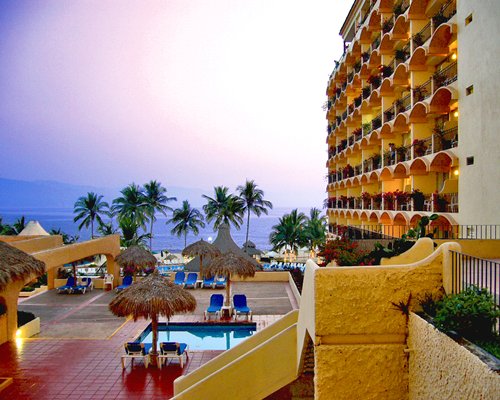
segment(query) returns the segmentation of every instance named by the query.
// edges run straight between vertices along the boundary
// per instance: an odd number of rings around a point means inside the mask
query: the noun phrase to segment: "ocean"
[[[36,219],[45,230],[58,229],[65,233],[72,235],[79,235],[81,241],[90,239],[90,231],[84,228],[79,232],[78,227],[79,223],[73,222],[74,214],[72,209],[68,208],[21,208],[17,209],[7,208],[0,208],[0,216],[4,223],[12,223],[23,215],[27,221]],[[280,217],[293,209],[276,207],[267,214],[257,217],[251,214],[249,240],[255,243],[257,248],[264,251],[272,249],[269,241],[269,236],[273,225],[277,224]],[[154,251],[167,250],[171,252],[180,252],[184,247],[184,237],[178,237],[170,233],[172,226],[165,223],[171,216],[166,217],[157,213],[157,220],[154,224],[152,246]],[[201,228],[198,237],[189,232],[187,239],[187,245],[202,238],[206,240],[215,239],[217,235],[212,226],[207,225],[205,228]],[[240,230],[231,225],[231,233],[235,242],[241,247],[245,241],[246,229],[246,216]],[[309,208],[299,208],[305,215],[309,215]],[[117,226],[116,220],[113,227]]]

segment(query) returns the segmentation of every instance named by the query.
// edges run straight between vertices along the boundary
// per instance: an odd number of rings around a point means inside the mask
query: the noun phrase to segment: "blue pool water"
[[[234,346],[253,334],[256,330],[256,323],[222,324],[179,323],[165,324],[167,323],[159,323],[158,342],[178,342],[187,343],[191,351],[204,350],[226,350]],[[151,323],[141,334],[136,340],[147,344],[152,342]]]

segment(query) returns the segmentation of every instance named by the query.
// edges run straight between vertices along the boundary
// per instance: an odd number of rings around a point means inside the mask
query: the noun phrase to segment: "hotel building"
[[[500,124],[495,111],[500,87],[498,78],[500,46],[500,9],[497,0],[476,1],[466,0],[377,0],[355,0],[339,33],[344,41],[344,51],[329,79],[327,88],[328,214],[331,231],[338,225],[348,225],[370,230],[377,230],[398,236],[407,226],[415,224],[422,216],[437,213],[440,217],[432,223],[442,231],[468,237],[487,236],[488,225],[500,224],[498,208],[500,173],[500,143],[498,139]]]

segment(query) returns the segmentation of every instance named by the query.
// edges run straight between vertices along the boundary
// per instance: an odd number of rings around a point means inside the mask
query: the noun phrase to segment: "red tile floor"
[[[183,370],[175,359],[161,370],[154,367],[145,368],[142,362],[136,360],[132,367],[127,359],[127,367],[122,371],[120,357],[123,353],[123,344],[138,336],[150,321],[140,320],[136,322],[128,320],[110,338],[102,339],[41,338],[31,339],[20,339],[16,342],[6,343],[0,346],[0,377],[13,377],[15,382],[0,393],[0,399],[161,399],[173,397],[173,382],[177,377],[190,372],[217,356],[223,351],[208,351],[192,352]],[[259,330],[279,319],[283,315],[255,315],[254,319]],[[171,320],[199,321],[204,318],[200,315],[177,315]],[[60,316],[53,320],[42,323],[42,327],[62,322]],[[73,314],[69,311],[68,318]]]

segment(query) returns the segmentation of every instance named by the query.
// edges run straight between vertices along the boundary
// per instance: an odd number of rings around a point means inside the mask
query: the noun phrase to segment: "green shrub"
[[[35,319],[36,318],[34,314],[30,312],[19,311],[17,312],[18,324],[18,328],[22,326]]]
[[[454,331],[466,338],[472,340],[477,340],[488,339],[494,336],[494,327],[500,314],[499,310],[491,294],[485,289],[480,289],[474,286],[471,286],[463,292],[446,296],[437,304],[437,310],[434,322],[439,329],[446,331]]]
[[[33,292],[35,289],[35,287],[31,286],[25,286],[20,290],[23,292]]]

